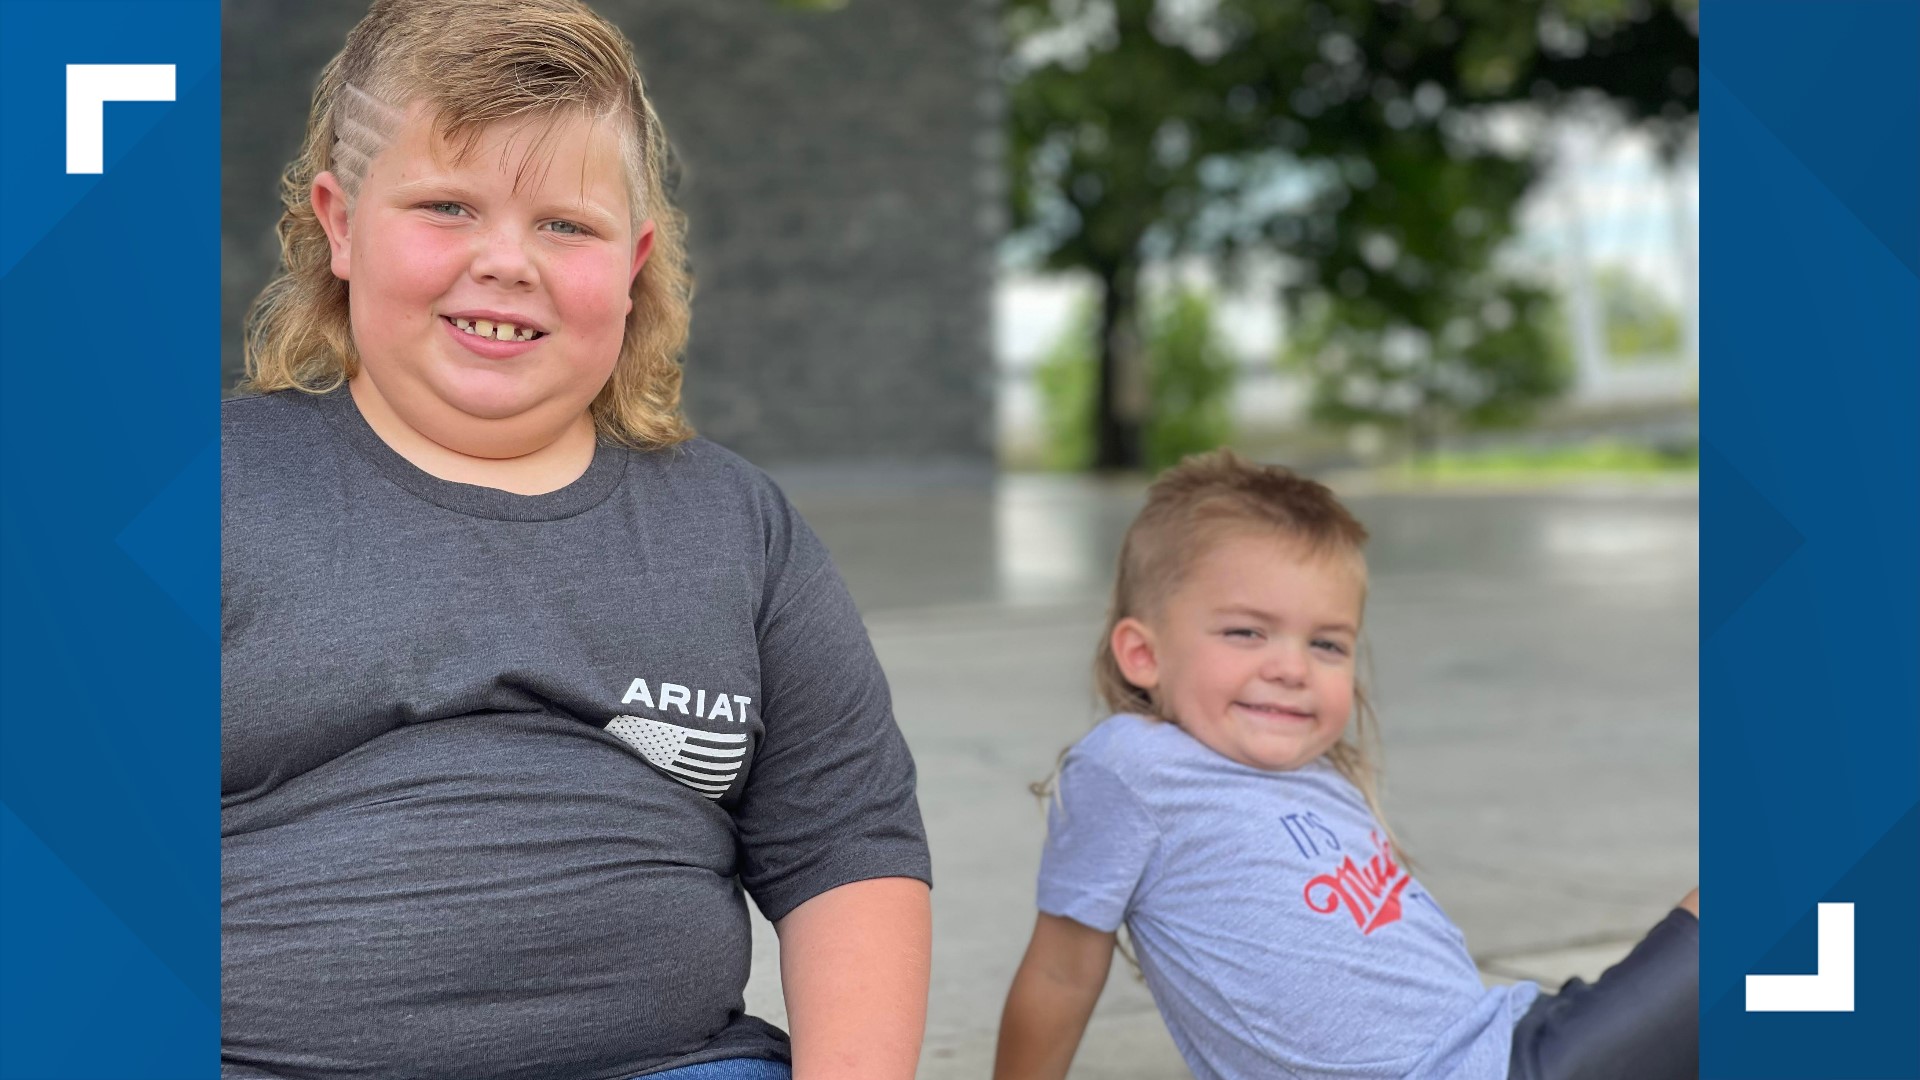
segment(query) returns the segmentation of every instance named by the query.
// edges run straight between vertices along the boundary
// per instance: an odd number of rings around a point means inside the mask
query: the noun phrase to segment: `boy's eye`
[[[574,222],[562,220],[556,220],[549,223],[548,227],[553,231],[561,235],[572,236],[580,236],[591,235],[586,227]]]
[[[465,208],[460,204],[452,202],[433,202],[424,204],[424,208],[434,213],[449,216],[464,214]]]
[[[1260,637],[1260,632],[1253,628],[1238,627],[1226,629],[1222,632],[1225,637],[1232,639],[1255,640]]]
[[[1328,639],[1316,639],[1313,643],[1313,647],[1327,653],[1343,657],[1347,655],[1349,651],[1344,643]]]

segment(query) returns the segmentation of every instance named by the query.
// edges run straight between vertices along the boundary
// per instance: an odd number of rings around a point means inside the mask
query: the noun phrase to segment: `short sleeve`
[[[1097,930],[1113,932],[1122,924],[1161,837],[1158,828],[1136,793],[1107,767],[1070,752],[1057,781],[1058,797],[1050,802],[1047,840],[1042,855],[1038,889],[1038,907],[1042,912],[1068,918]]]
[[[776,921],[810,898],[846,883],[882,877],[908,877],[931,882],[930,860],[915,793],[915,768],[893,715],[889,690],[854,603],[822,546],[798,515],[787,509],[791,548],[780,561],[784,581],[771,584],[759,631],[764,734],[735,817],[741,846],[741,881],[767,918]]]

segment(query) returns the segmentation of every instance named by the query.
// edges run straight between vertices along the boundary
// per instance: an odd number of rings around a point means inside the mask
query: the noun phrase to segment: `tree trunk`
[[[1415,470],[1430,482],[1438,473],[1438,455],[1441,449],[1445,419],[1445,410],[1424,394],[1423,399],[1409,415],[1408,433]]]
[[[1101,306],[1097,384],[1094,414],[1094,455],[1092,466],[1097,471],[1135,471],[1144,465],[1143,432],[1150,404],[1147,375],[1138,326],[1138,298],[1139,276],[1137,267],[1124,265],[1100,274]]]

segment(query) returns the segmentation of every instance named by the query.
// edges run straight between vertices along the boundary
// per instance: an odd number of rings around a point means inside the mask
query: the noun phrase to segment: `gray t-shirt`
[[[911,764],[863,625],[823,547],[763,473],[701,439],[650,454],[600,445],[585,475],[560,491],[529,497],[436,479],[388,449],[341,391],[321,397],[284,392],[223,405],[222,1076],[610,1080],[719,1057],[787,1057],[785,1035],[742,1011],[751,935],[742,886],[771,920],[838,884],[884,876],[930,877]]]
[[[1039,877],[1039,909],[1108,932],[1126,923],[1150,990],[1184,1059],[1200,1080],[1362,1080],[1366,1078],[1505,1080],[1513,1026],[1539,992],[1532,983],[1483,989],[1461,933],[1391,852],[1358,790],[1322,760],[1286,773],[1252,769],[1213,752],[1174,725],[1123,714],[1108,719],[1073,747],[1062,766]]]

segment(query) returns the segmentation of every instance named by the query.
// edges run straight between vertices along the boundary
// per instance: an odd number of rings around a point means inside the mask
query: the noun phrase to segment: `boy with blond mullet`
[[[924,1025],[930,944],[929,865],[909,758],[858,614],[819,541],[764,474],[689,431],[679,412],[679,358],[689,319],[682,222],[663,191],[665,142],[625,39],[575,0],[378,0],[321,77],[302,150],[283,181],[283,268],[248,318],[249,396],[223,407],[222,1076],[232,1078],[808,1080],[911,1077]],[[791,1039],[741,1004],[750,961],[749,895],[778,929]]]
[[[1113,714],[1068,750],[1053,781],[1033,934],[1004,1004],[994,1080],[1059,1080],[1067,1074],[1108,974],[1122,925],[1171,1037],[1197,1080],[1684,1080],[1698,1075],[1698,890],[1689,893],[1626,957],[1590,985],[1576,979],[1550,994],[1534,983],[1484,987],[1462,934],[1410,870],[1378,807],[1373,716],[1358,675],[1367,584],[1366,529],[1321,483],[1221,451],[1190,457],[1158,478],[1123,542],[1108,620],[1095,660],[1096,691]]]

